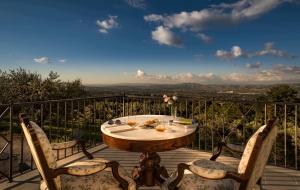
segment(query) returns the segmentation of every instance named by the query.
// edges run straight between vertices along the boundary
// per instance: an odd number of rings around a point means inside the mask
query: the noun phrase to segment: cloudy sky
[[[0,4],[0,70],[14,69],[20,67],[46,75],[52,70],[58,72],[64,80],[82,79],[84,84],[141,83],[171,83],[194,82],[206,84],[247,84],[270,83],[285,83],[300,82],[300,5],[299,0],[236,0],[232,1],[208,0],[165,0],[161,1],[131,0],[91,0],[87,1],[77,0],[56,1],[52,0],[30,0],[26,1],[12,0],[2,0]]]

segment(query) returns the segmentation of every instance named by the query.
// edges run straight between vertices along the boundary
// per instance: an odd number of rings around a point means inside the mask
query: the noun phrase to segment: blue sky
[[[79,78],[86,84],[139,83],[171,83],[194,82],[206,84],[216,84],[281,83],[300,82],[300,65],[299,61],[300,51],[300,4],[295,0],[244,0],[226,1],[204,0],[166,0],[162,1],[130,0],[99,0],[81,1],[77,0],[61,1],[31,0],[27,1],[9,0],[0,2],[0,60],[1,70],[14,69],[20,67],[40,73],[44,76],[52,70],[58,72],[63,80],[71,80]]]

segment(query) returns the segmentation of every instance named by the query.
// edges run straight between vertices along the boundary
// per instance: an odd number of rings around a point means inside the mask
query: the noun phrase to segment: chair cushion
[[[251,137],[248,141],[246,145],[241,159],[239,164],[238,171],[239,174],[244,174],[250,158],[252,152],[256,141],[259,133],[263,131],[265,129],[266,125],[265,125],[261,127],[251,136]]]
[[[195,174],[203,176],[210,178],[221,178],[225,177],[227,171],[235,171],[234,168],[231,167],[222,163],[209,160],[201,159],[192,162],[189,168]]]
[[[97,158],[94,159],[75,162],[66,166],[68,169],[68,173],[73,174],[71,175],[76,175],[80,176],[93,174],[102,170],[106,168],[106,163],[110,161],[108,161],[103,159]]]
[[[122,190],[122,189],[119,185],[118,181],[113,177],[111,170],[111,168],[107,168],[103,170],[94,174],[83,176],[62,175],[60,176],[61,180],[61,189],[64,190]],[[136,189],[136,185],[134,181],[130,178],[126,171],[121,167],[119,167],[119,172],[120,176],[126,180],[129,184],[128,190],[134,190]],[[41,181],[40,189],[43,190],[48,190],[44,181]]]

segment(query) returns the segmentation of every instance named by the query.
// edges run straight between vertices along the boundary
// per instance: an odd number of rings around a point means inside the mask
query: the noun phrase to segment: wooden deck
[[[263,178],[263,189],[268,190],[300,190],[300,171],[293,170],[279,167],[271,166],[267,166],[264,173]],[[189,162],[193,160],[202,158],[208,160],[211,155],[210,153],[202,152],[194,150],[183,148],[178,150],[159,153],[162,159],[161,164],[165,166],[170,172],[175,170],[178,163],[183,162]],[[122,151],[108,148],[104,145],[101,145],[90,150],[95,157],[101,157],[107,159],[119,161],[122,166],[130,173],[132,168],[138,164],[139,153],[135,153]],[[0,184],[0,189],[7,190],[11,189],[15,190],[19,189],[26,190],[39,190],[39,177],[36,170],[23,175],[22,175],[14,179],[14,182],[10,183],[5,181]],[[229,157],[221,156],[217,161],[236,166],[237,166],[239,160]],[[81,153],[60,161],[59,160],[59,164],[63,165],[72,162],[76,160],[84,159],[82,153]],[[139,188],[142,189],[160,189],[158,186],[153,188]]]

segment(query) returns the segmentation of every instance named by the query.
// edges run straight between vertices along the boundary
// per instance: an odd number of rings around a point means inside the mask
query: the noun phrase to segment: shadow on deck
[[[279,167],[271,166],[267,166],[264,173],[263,178],[263,189],[268,190],[300,190],[300,171],[293,170]],[[170,172],[174,171],[178,163],[183,162],[189,162],[196,159],[209,159],[211,155],[210,153],[193,150],[185,148],[181,148],[173,151],[159,153],[161,157],[161,165],[165,166],[168,170]],[[96,147],[88,150],[93,153],[94,157],[101,157],[110,160],[114,160],[119,161],[122,166],[131,174],[132,167],[138,165],[139,153],[127,152],[114,149],[107,148],[106,145],[101,145]],[[38,190],[40,178],[37,171],[35,170],[22,175],[16,177],[12,183],[5,181],[0,184],[0,189],[7,190]],[[85,159],[82,153],[80,153],[59,161],[59,165],[64,165],[81,159]],[[238,160],[230,157],[221,156],[217,161],[236,166],[238,165]],[[159,187],[154,188],[149,189],[159,189]],[[140,188],[143,189],[148,189],[146,188]]]

